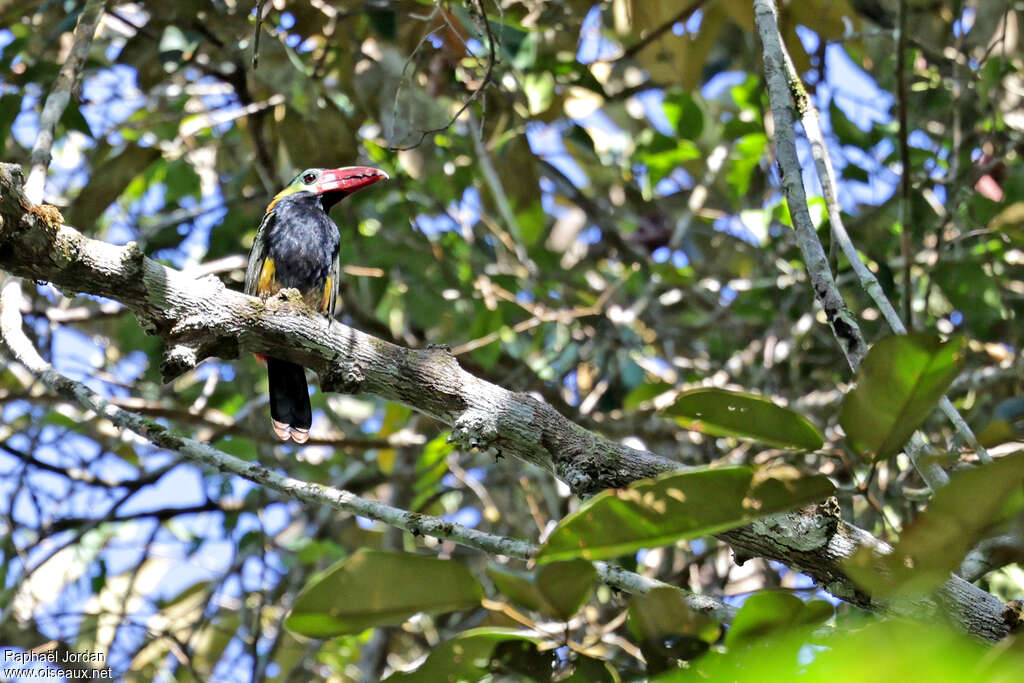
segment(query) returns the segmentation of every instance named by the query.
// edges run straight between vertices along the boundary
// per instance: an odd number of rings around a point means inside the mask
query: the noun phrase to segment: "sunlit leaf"
[[[856,581],[874,594],[919,593],[931,590],[946,580],[989,527],[1024,511],[1024,452],[1018,452],[998,459],[991,464],[957,473],[946,486],[938,491],[926,510],[904,530],[892,553],[880,557],[864,548],[847,563],[847,570]]]
[[[886,458],[898,452],[913,432],[921,425],[963,366],[963,339],[943,343],[935,334],[920,334],[891,336],[880,341],[871,348],[857,374],[857,386],[844,397],[840,413],[840,422],[852,446],[859,452],[877,458]]]
[[[285,624],[291,631],[312,637],[328,637],[344,633],[354,633],[373,626],[396,624],[419,612],[440,613],[469,608],[479,604],[483,590],[464,565],[457,562],[410,554],[368,550],[362,550],[335,564],[322,575],[306,585],[300,593]]]
[[[790,593],[769,590],[756,593],[748,598],[731,623],[726,638],[726,645],[731,648],[748,643],[772,633],[780,633],[797,626],[812,625],[831,617],[834,612],[832,605],[822,600],[813,600],[806,603]]]
[[[672,389],[672,385],[664,382],[639,385],[627,394],[623,402],[623,408],[627,410],[635,410],[641,405],[662,394]]]
[[[434,683],[441,681],[457,682],[462,681],[478,681],[489,672],[492,657],[498,645],[505,642],[516,641],[534,645],[540,641],[537,637],[526,631],[494,627],[482,627],[466,631],[434,648],[424,662],[413,671],[395,673],[384,680],[391,681]]]
[[[811,476],[797,479],[755,478],[754,470],[747,467],[704,468],[680,473],[670,473],[654,479],[638,481],[625,489],[604,491],[586,502],[559,523],[539,552],[537,560],[542,563],[581,557],[590,560],[614,557],[643,548],[666,545],[682,539],[698,537],[742,525],[756,518],[825,498],[833,493],[835,486],[824,476]]]
[[[583,560],[573,560],[566,562],[557,562],[542,566],[535,574],[529,575],[496,565],[488,567],[487,573],[501,593],[516,602],[532,610],[556,617],[564,621],[570,619],[579,609],[590,594],[597,582],[597,572],[591,563]]]
[[[1012,648],[993,648],[962,633],[955,632],[935,620],[925,623],[894,620],[878,620],[856,628],[840,628],[826,638],[814,638],[810,627],[774,633],[749,647],[730,648],[724,655],[710,654],[694,662],[689,670],[678,670],[658,678],[658,682],[703,680],[708,681],[804,681],[808,683],[858,683],[862,681],[928,681],[932,683],[961,683],[965,681],[1015,681],[1024,667],[1024,656]]]
[[[781,407],[764,397],[751,394],[712,388],[703,388],[685,392],[680,395],[673,405],[663,411],[686,428],[715,436],[729,436],[755,440],[775,447],[805,450],[818,450],[823,444],[823,436],[807,419],[795,412]]]
[[[692,96],[684,92],[677,92],[665,97],[663,107],[665,114],[677,135],[685,139],[694,140],[700,137],[704,127],[702,111]]]

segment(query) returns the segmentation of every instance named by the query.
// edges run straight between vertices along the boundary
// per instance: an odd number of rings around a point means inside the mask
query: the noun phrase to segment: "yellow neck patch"
[[[267,207],[265,213],[269,213],[280,200],[290,195],[306,189],[299,185],[290,185],[277,193]]]

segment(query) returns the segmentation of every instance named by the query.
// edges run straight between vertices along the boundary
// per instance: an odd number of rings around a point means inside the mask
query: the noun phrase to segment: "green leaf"
[[[678,136],[690,140],[695,140],[701,135],[704,126],[703,113],[692,96],[684,91],[665,96],[663,103],[664,113]]]
[[[652,185],[658,182],[684,163],[701,157],[701,152],[693,142],[683,139],[675,139],[648,130],[641,134],[635,156],[636,160],[645,165],[648,169]]]
[[[931,683],[960,683],[964,681],[1013,681],[1019,679],[1024,659],[1013,647],[993,648],[960,632],[955,632],[936,620],[926,623],[888,619],[858,625],[854,628],[839,628],[825,640],[815,638],[806,628],[777,633],[764,641],[755,643],[750,647],[731,648],[724,656],[712,653],[692,663],[689,670],[679,670],[658,679],[659,683],[670,681],[805,681],[809,683],[857,683],[865,681],[927,681]]]
[[[482,588],[465,566],[457,562],[416,555],[369,550],[362,550],[330,567],[323,575],[307,584],[300,593],[285,624],[292,631],[306,636],[320,638],[358,632],[373,626],[398,624],[418,612],[440,613],[475,607],[482,597]]]
[[[684,595],[680,590],[670,587],[658,587],[645,594],[634,595],[630,602],[628,621],[630,631],[639,642],[650,642],[670,636],[687,635],[702,641],[707,645],[713,643],[719,636],[720,628],[718,624],[708,617],[693,610],[687,605]]]
[[[730,436],[754,440],[777,447],[804,450],[817,450],[823,446],[823,436],[807,419],[795,412],[778,406],[765,397],[738,392],[711,388],[703,388],[682,393],[672,406],[665,409],[664,413],[676,419],[683,427],[714,436]]]
[[[635,482],[625,489],[607,490],[592,498],[562,520],[539,551],[537,562],[544,563],[581,557],[588,560],[610,558],[645,548],[670,544],[682,539],[699,537],[745,524],[759,517],[825,498],[835,492],[832,483],[824,476],[796,477],[773,470],[770,476],[747,467],[698,468]]]
[[[831,617],[834,612],[833,608],[827,601],[815,600],[805,603],[794,595],[785,592],[767,590],[756,593],[748,598],[733,620],[725,639],[727,647],[732,648],[754,641],[770,633],[784,631],[797,626],[816,624]]]
[[[921,333],[912,335],[901,335],[885,338],[872,347],[857,374],[857,386],[845,396],[841,407],[839,420],[853,448],[859,452],[882,460],[898,452],[910,436],[923,422],[960,371],[964,360],[964,340],[942,342],[936,334]]]
[[[762,132],[755,132],[744,135],[737,140],[730,155],[730,159],[725,176],[727,182],[733,189],[737,197],[744,197],[750,188],[753,173],[760,165],[768,150],[768,137]]]
[[[926,511],[906,528],[892,553],[880,558],[866,549],[852,557],[845,567],[857,583],[877,595],[910,594],[928,592],[946,580],[988,528],[1020,513],[1024,508],[1024,452],[1017,452],[998,459],[990,464],[956,474],[947,486],[939,490]]]
[[[643,384],[636,387],[627,394],[623,401],[623,408],[626,410],[636,410],[639,406],[672,389],[672,385],[665,382],[660,382],[651,384]]]
[[[481,627],[464,632],[433,649],[428,657],[416,670],[409,672],[399,672],[387,677],[386,681],[397,681],[433,683],[440,681],[451,683],[466,681],[478,681],[488,673],[491,660],[497,646],[502,643],[514,641],[536,644],[541,641],[528,632],[514,629],[494,627]]]
[[[597,582],[597,572],[591,563],[584,560],[574,560],[566,562],[556,562],[544,566],[533,576],[495,565],[488,567],[487,573],[502,594],[529,609],[567,621],[576,613],[589,596]]]
[[[547,226],[548,218],[542,207],[540,202],[535,202],[526,209],[517,213],[516,218],[518,222],[524,243],[528,246],[533,246],[544,234]]]
[[[491,565],[487,567],[486,573],[501,594],[522,606],[537,612],[545,612],[547,607],[546,602],[531,577],[525,573],[521,572],[499,565]]]
[[[598,579],[597,571],[591,563],[584,560],[574,560],[566,562],[551,563],[541,567],[537,574],[536,581],[538,588],[552,609],[552,613],[564,621],[569,620],[580,608],[590,595]]]
[[[527,74],[523,80],[523,90],[526,96],[528,109],[531,116],[539,115],[550,107],[553,100],[555,83],[554,78],[549,72],[537,74]]]

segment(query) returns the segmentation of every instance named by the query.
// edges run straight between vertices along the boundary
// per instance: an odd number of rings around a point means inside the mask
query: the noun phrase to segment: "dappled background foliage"
[[[77,94],[61,121],[46,193],[72,226],[109,242],[135,241],[152,258],[241,287],[246,254],[269,198],[305,167],[369,164],[387,170],[393,180],[346,200],[332,213],[342,230],[344,321],[405,346],[448,345],[467,369],[509,389],[535,393],[577,423],[688,464],[780,465],[834,479],[844,518],[891,541],[924,507],[928,492],[903,454],[873,462],[860,458],[838,430],[839,402],[852,376],[815,304],[779,191],[751,3],[540,0],[307,2],[252,2],[108,2]],[[569,600],[555,584],[507,572],[524,567],[276,497],[244,481],[201,470],[52,398],[13,364],[0,374],[5,625],[108,654],[108,666],[138,680],[376,679],[433,653],[420,676],[439,681],[454,646],[473,652],[470,679],[492,666],[512,675],[594,680],[667,669],[718,644],[702,667],[749,666],[723,655],[718,625],[679,609],[659,617],[660,601],[636,601],[593,583],[585,569],[565,569],[582,594]],[[842,178],[840,198],[853,239],[912,329],[963,334],[963,367],[951,395],[989,447],[1017,438],[1024,218],[1021,9],[1009,2],[910,2],[906,93],[899,102],[894,32],[898,5],[810,0],[780,3],[783,37],[825,120],[828,144]],[[211,362],[166,386],[159,379],[160,345],[115,303],[62,294],[43,284],[28,289],[27,330],[54,367],[122,404],[243,458],[498,534],[536,540],[579,503],[548,475],[517,462],[454,449],[439,426],[403,407],[362,396],[313,394],[315,418],[309,447],[280,447],[266,427],[266,374],[254,359]],[[313,576],[339,560],[361,567],[381,548],[457,559],[482,581],[490,598],[452,596],[447,615],[355,620],[337,637],[308,639],[285,628],[288,610]],[[42,102],[66,54],[81,2],[10,2],[0,12],[0,158],[26,163]],[[826,442],[811,454],[690,430],[661,412],[684,390],[709,386],[761,393],[806,415]],[[694,591],[742,598],[765,587],[831,600],[800,573],[756,558],[738,565],[720,542],[706,538],[619,556],[621,565]],[[724,641],[725,653],[740,653],[762,633],[833,618],[831,606],[766,592]],[[841,641],[815,666],[836,671],[897,637],[910,651],[927,636],[872,631]],[[829,253],[843,294],[872,343],[888,332],[839,251]],[[980,581],[1005,600],[1024,593],[1024,574],[1011,551]],[[949,467],[975,458],[935,414],[924,425]],[[444,641],[472,627],[534,626],[532,636],[472,631],[459,646]],[[936,675],[970,669],[980,655],[967,643],[945,648],[959,664]],[[908,152],[912,196],[899,203],[900,151]],[[831,245],[822,200],[812,199],[822,241]],[[795,657],[807,634],[774,650]],[[910,128],[904,142],[896,121],[903,106]],[[857,610],[839,606],[840,625]]]

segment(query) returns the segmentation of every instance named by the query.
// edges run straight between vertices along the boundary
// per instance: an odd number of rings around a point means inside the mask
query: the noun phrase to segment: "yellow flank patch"
[[[270,258],[266,258],[263,263],[261,269],[257,285],[257,294],[274,294],[279,288],[276,283],[275,276],[276,270],[274,261]]]
[[[329,315],[330,313],[329,309],[332,289],[332,277],[328,276],[326,279],[323,291],[321,311]]]

